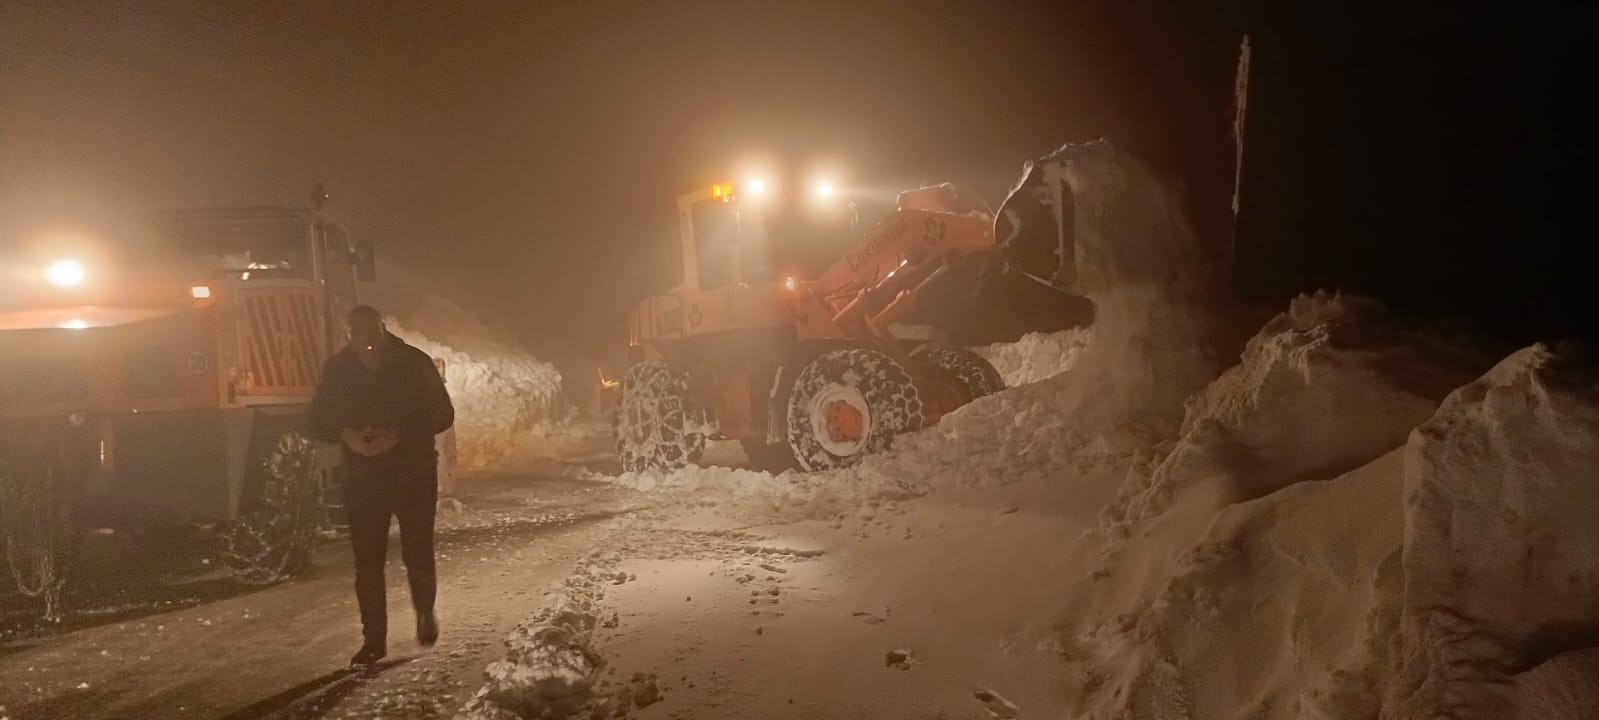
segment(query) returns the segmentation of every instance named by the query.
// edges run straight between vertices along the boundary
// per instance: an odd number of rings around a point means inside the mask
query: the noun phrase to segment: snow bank
[[[1090,341],[1091,331],[1087,329],[1074,329],[1051,333],[1029,333],[1015,342],[994,344],[973,350],[990,362],[1001,375],[1007,387],[1015,387],[1044,380],[1069,370]]]
[[[1599,385],[1569,358],[1537,346],[1515,354],[1477,380],[1455,391],[1396,448],[1326,482],[1293,484],[1254,499],[1227,505],[1176,501],[1118,527],[1120,531],[1087,535],[1065,552],[1101,559],[1081,578],[1060,581],[1059,656],[1078,717],[1173,718],[1456,719],[1593,717],[1599,656],[1580,648],[1599,648],[1599,525],[1591,521],[1599,509]],[[1324,366],[1309,376],[1364,396],[1327,408],[1359,419],[1371,406],[1403,410],[1413,403],[1393,393],[1422,391],[1428,378],[1445,378],[1457,370],[1453,363],[1418,354],[1403,383],[1392,376],[1331,375]],[[1297,450],[1314,459],[1353,455],[1395,429],[1386,423],[1360,440],[1337,439],[1333,454],[1306,445],[1298,433],[1264,434],[1251,452]],[[1260,411],[1286,413],[1300,403],[1279,401],[1258,405]],[[1358,358],[1387,357],[1396,345],[1386,341]],[[1215,407],[1203,392],[1190,408]],[[1463,359],[1444,344],[1443,358]],[[1314,465],[1285,454],[1292,466]],[[1281,466],[1256,463],[1262,473]]]
[[[1128,482],[1121,500],[1106,513],[1114,523],[1155,516],[1185,492],[1191,501],[1227,504],[1267,494],[1296,481],[1331,478],[1402,445],[1411,430],[1431,416],[1447,393],[1479,374],[1490,363],[1465,341],[1398,325],[1376,301],[1333,293],[1320,292],[1295,298],[1287,311],[1270,320],[1247,344],[1240,362],[1187,401],[1181,436],[1175,448],[1145,481]]]
[[[1077,552],[1103,558],[1082,577],[1060,583],[1061,601],[1057,640],[1067,695],[1078,697],[1079,716],[1155,720],[1218,718],[1350,720],[1375,716],[1353,709],[1359,703],[1343,695],[1329,703],[1322,688],[1327,677],[1348,667],[1352,685],[1373,680],[1374,663],[1357,664],[1365,625],[1384,626],[1391,614],[1379,611],[1399,580],[1398,550],[1403,534],[1403,519],[1397,511],[1402,489],[1402,459],[1397,451],[1332,482],[1298,484],[1275,494],[1218,511],[1181,506],[1127,534],[1080,541]]]
[[[492,337],[485,329],[463,320],[451,334],[451,344],[408,327],[392,317],[386,322],[392,333],[436,359],[444,359],[447,386],[457,411],[455,431],[459,469],[486,469],[507,460],[532,438],[550,432],[553,425],[567,418],[560,395],[561,377],[556,368]]]
[[[1599,512],[1599,379],[1573,355],[1537,345],[1512,355],[1479,380],[1452,393],[1437,415],[1416,431],[1406,451],[1406,521],[1404,609],[1386,711],[1396,717],[1498,718],[1514,699],[1510,676],[1567,649],[1599,645]]]

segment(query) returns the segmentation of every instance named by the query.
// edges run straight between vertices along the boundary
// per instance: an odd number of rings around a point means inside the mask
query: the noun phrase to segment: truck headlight
[[[86,277],[86,272],[84,267],[79,261],[67,259],[52,263],[47,270],[47,277],[51,283],[59,287],[66,288],[76,287],[82,284]]]

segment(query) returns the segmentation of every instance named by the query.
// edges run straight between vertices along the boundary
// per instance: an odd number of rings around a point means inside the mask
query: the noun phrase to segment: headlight
[[[58,287],[67,288],[77,287],[82,284],[86,277],[86,272],[82,264],[75,260],[61,260],[51,264],[47,270],[47,276],[50,282]]]

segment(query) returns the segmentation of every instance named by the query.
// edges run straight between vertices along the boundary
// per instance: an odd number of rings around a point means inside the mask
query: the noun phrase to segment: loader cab
[[[819,212],[799,198],[786,198],[774,191],[757,195],[730,182],[703,191],[686,194],[678,199],[684,287],[709,291],[739,284],[756,285],[769,283],[780,277],[813,278],[827,267],[852,243],[856,233],[849,212]]]

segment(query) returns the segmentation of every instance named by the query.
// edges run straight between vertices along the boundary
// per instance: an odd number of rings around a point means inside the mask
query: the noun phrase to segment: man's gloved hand
[[[359,429],[346,429],[341,432],[341,440],[350,451],[365,457],[371,457],[379,455],[393,449],[398,443],[398,435],[393,429],[366,427]]]
[[[369,443],[368,447],[371,456],[380,455],[389,451],[398,445],[399,439],[396,431],[389,428],[368,428]]]
[[[342,442],[347,449],[352,452],[364,456],[368,455],[365,431],[360,429],[347,428],[342,430],[340,436]]]

